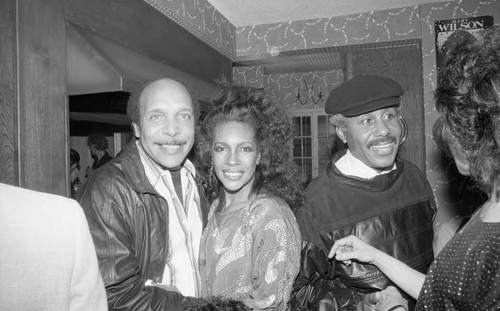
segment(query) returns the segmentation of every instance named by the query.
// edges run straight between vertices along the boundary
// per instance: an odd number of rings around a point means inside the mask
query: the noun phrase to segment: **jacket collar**
[[[129,142],[121,154],[117,157],[117,162],[121,164],[123,173],[130,186],[137,192],[142,193],[147,193],[158,194],[149,181],[145,173],[144,167],[141,161],[138,148],[136,144],[136,140],[134,139]]]
[[[336,153],[330,161],[327,168],[327,175],[330,179],[359,188],[365,189],[367,191],[377,192],[386,190],[393,186],[393,185],[399,178],[404,169],[404,162],[396,158],[396,169],[386,174],[383,174],[370,179],[365,179],[357,177],[345,175],[335,166],[336,161],[346,154],[347,149],[340,151]]]

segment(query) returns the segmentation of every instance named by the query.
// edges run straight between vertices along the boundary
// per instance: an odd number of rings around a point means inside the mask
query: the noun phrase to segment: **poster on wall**
[[[447,54],[455,47],[461,43],[467,40],[476,38],[480,31],[493,25],[493,16],[482,16],[476,17],[455,19],[435,21],[435,33],[436,55],[436,66],[439,79],[440,68],[445,64]]]

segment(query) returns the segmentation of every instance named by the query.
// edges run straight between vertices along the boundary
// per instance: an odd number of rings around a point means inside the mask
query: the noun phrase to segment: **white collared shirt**
[[[391,171],[396,169],[396,162],[391,169],[380,172],[368,166],[360,160],[353,156],[349,149],[348,149],[345,155],[335,162],[335,166],[345,175],[353,176],[364,179],[371,179],[377,176],[389,173]]]
[[[163,170],[149,158],[138,141],[137,143],[141,160],[145,168],[145,173],[148,179],[155,189],[168,203],[168,229],[168,244],[169,248],[167,261],[161,283],[162,284],[176,287],[184,296],[200,297],[200,281],[198,265],[200,243],[203,227],[200,205],[200,201],[194,177],[195,171],[194,165],[190,161],[186,159],[180,171],[180,178],[181,178],[183,198],[178,198],[169,170]]]

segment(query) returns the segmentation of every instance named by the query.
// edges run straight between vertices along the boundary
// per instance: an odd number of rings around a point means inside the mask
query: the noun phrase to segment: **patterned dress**
[[[481,222],[479,209],[469,221],[448,243],[440,253],[431,266],[418,299],[416,310],[462,310],[466,311],[483,310],[500,310],[500,222]]]
[[[245,205],[236,207],[230,206],[220,212],[214,213],[217,202],[212,205],[207,226],[202,237],[200,255],[200,270],[203,297],[218,296],[240,300],[268,298],[273,293],[276,297],[276,302],[272,310],[286,310],[292,286],[300,267],[301,235],[294,216],[286,202],[279,198],[267,196],[261,196]]]

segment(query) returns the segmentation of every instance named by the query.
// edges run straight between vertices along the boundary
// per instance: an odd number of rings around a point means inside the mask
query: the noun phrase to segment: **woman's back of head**
[[[440,74],[439,84],[435,94],[436,106],[444,119],[446,129],[453,137],[448,139],[451,149],[467,158],[470,165],[470,174],[487,194],[494,193],[498,200],[500,196],[500,27],[495,26],[484,31],[479,40],[468,42],[456,48],[450,55],[443,70]]]

